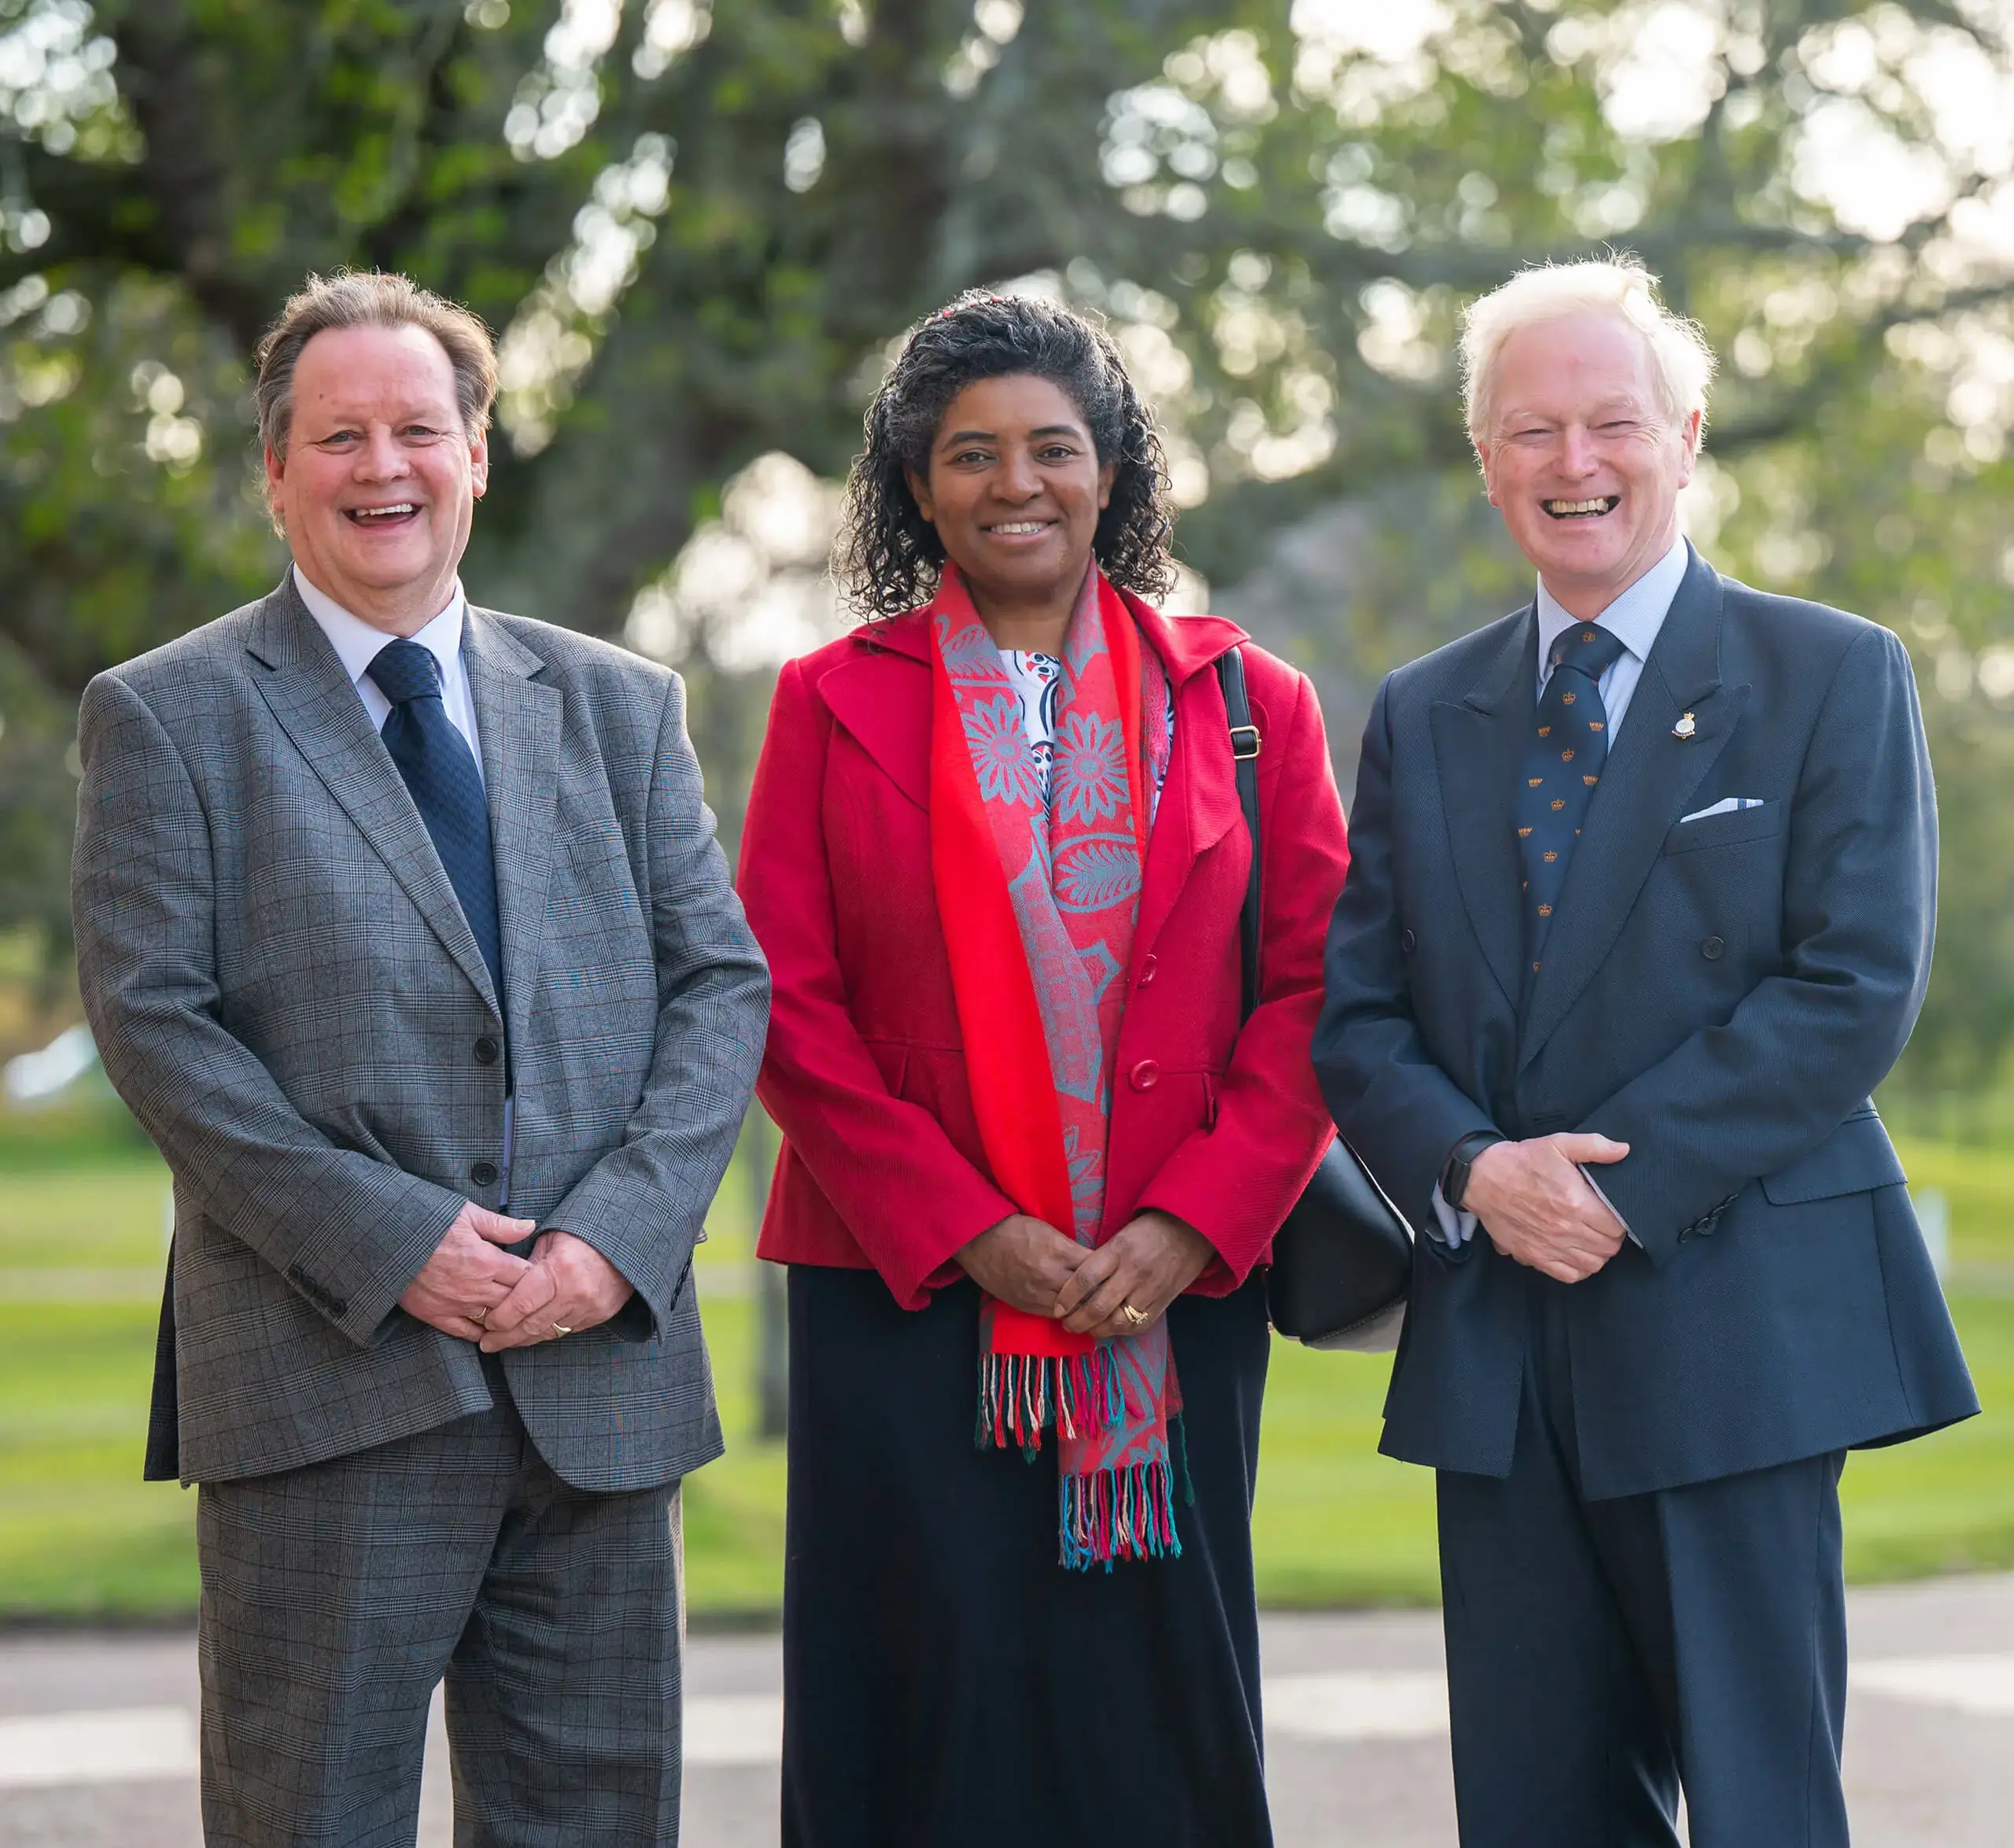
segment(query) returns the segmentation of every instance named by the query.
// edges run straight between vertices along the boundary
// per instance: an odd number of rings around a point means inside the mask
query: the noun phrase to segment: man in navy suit
[[[1352,823],[1352,867],[1332,926],[1315,1060],[1337,1123],[1424,1237],[1385,1413],[1385,1453],[1436,1468],[1457,1800],[1466,1848],[1629,1848],[1674,1843],[1681,1785],[1695,1848],[1846,1848],[1839,1769],[1846,1666],[1838,1485],[1846,1451],[1917,1435],[1975,1413],[1976,1400],[1887,1134],[1868,1097],[1909,1036],[1929,973],[1937,845],[1931,776],[1908,656],[1893,633],[1854,617],[1724,580],[1678,535],[1676,502],[1698,457],[1712,356],[1635,264],[1588,264],[1525,272],[1470,309],[1463,342],[1470,425],[1492,500],[1540,577],[1536,603],[1392,674],[1369,718]]]

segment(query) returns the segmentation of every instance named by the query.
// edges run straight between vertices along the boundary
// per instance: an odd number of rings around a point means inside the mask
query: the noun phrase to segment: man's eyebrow
[[[361,412],[354,414],[330,412],[318,417],[304,415],[297,420],[306,426],[336,430],[367,427],[374,420],[373,414]],[[390,427],[396,428],[416,423],[439,426],[452,418],[422,409],[399,413],[382,419]]]
[[[1635,416],[1643,414],[1644,407],[1640,400],[1625,395],[1597,401],[1586,415],[1589,421],[1604,419],[1620,414]],[[1565,421],[1549,411],[1513,406],[1501,412],[1499,420],[1500,425],[1522,422],[1551,424]]]
[[[997,440],[996,433],[974,429],[949,433],[940,440],[946,444],[954,444],[972,441],[990,441]]]

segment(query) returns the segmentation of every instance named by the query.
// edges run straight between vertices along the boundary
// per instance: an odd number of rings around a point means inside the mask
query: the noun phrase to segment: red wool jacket
[[[931,871],[929,825],[930,636],[921,611],[865,628],[786,666],[780,677],[743,829],[738,887],[773,976],[773,1009],[758,1093],[784,1138],[758,1249],[766,1260],[878,1270],[901,1304],[913,1308],[962,1274],[951,1254],[1016,1208],[990,1177],[975,1116]],[[1307,678],[1254,645],[1244,649],[1250,699],[1263,743],[1258,767],[1264,851],[1262,1003],[1241,1031],[1239,917],[1250,866],[1220,687],[1211,665],[1244,634],[1220,618],[1169,618],[1127,599],[1175,688],[1174,751],[1148,851],[1115,1074],[1104,1234],[1153,1207],[1198,1227],[1219,1254],[1193,1288],[1226,1294],[1258,1264],[1333,1133],[1309,1062],[1326,927],[1348,867],[1345,830],[1316,697]]]

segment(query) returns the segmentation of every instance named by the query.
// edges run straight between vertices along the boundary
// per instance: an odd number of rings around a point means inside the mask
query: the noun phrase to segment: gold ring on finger
[[[486,1326],[487,1317],[490,1311],[486,1306],[478,1308],[470,1311],[470,1318],[479,1326]]]
[[[1131,1325],[1136,1329],[1144,1327],[1150,1319],[1147,1315],[1137,1308],[1130,1301],[1122,1302],[1121,1311]]]
[[[555,1323],[551,1326],[553,1336],[556,1337],[566,1336],[574,1331],[569,1326]]]

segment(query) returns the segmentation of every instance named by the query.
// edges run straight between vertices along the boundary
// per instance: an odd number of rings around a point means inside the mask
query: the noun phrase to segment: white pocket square
[[[1765,806],[1764,799],[1730,797],[1680,817],[1680,825],[1723,813],[1758,808]]]

